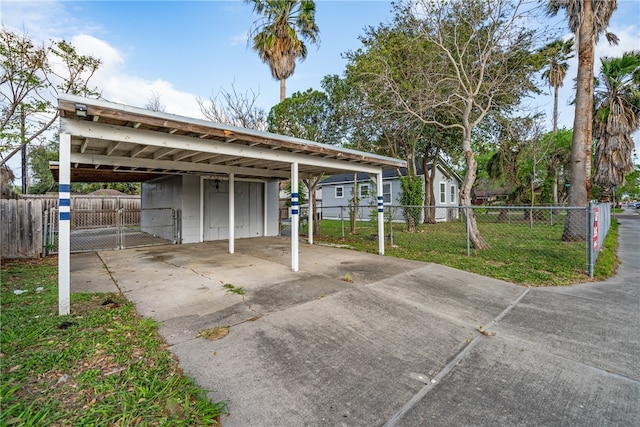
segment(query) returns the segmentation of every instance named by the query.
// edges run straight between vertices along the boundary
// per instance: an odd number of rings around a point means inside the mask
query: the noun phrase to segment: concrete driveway
[[[72,256],[72,291],[119,291],[136,304],[139,314],[162,321],[160,329],[186,374],[195,378],[213,400],[228,400],[231,415],[223,417],[222,426],[279,426],[568,425],[640,425],[640,216],[621,219],[621,270],[612,281],[561,288],[527,288],[429,263],[415,262],[325,246],[300,244],[300,272],[290,272],[289,239],[271,238],[236,240],[236,254],[228,255],[226,242],[142,248]],[[215,342],[198,337],[199,331],[217,326],[230,326],[229,335]],[[243,289],[244,295],[228,292],[224,284]],[[483,335],[477,330],[480,325],[495,336]]]

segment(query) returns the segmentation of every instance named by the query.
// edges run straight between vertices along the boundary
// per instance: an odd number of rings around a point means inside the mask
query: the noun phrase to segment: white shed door
[[[259,237],[263,236],[264,226],[264,184],[259,182],[235,181],[235,238]],[[208,179],[204,181],[204,240],[223,240],[229,238],[229,211],[228,207],[229,193],[229,181],[216,181]]]

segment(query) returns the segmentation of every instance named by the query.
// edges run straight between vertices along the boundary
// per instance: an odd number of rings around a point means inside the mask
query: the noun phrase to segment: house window
[[[344,190],[343,186],[338,186],[336,187],[335,188],[335,198],[343,198],[344,196]]]
[[[442,182],[440,184],[440,196],[439,201],[440,199],[440,204],[445,204],[446,202],[446,183]]]
[[[370,185],[368,184],[361,184],[359,187],[359,197],[361,198],[365,198],[369,197],[370,191]]]
[[[391,183],[383,183],[383,204],[388,205],[392,204],[392,195],[391,190],[392,192],[392,187]]]
[[[456,203],[456,199],[455,194],[456,196],[456,190],[454,185],[451,185],[450,188],[450,202],[451,204],[455,204]]]

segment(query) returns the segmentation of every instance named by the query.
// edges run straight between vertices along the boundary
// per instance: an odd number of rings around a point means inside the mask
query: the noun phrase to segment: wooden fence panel
[[[24,195],[19,199],[0,199],[0,258],[4,259],[21,258],[37,258],[42,256],[43,234],[43,223],[44,213],[49,210],[58,208],[58,197],[49,195]],[[140,196],[101,196],[71,195],[72,228],[88,228],[110,226],[115,226],[116,210],[121,208],[134,210],[126,215],[127,223],[135,224],[139,222]]]
[[[0,201],[0,258],[4,259],[21,258],[35,258],[40,257],[42,253],[43,211],[42,200],[4,199]]]

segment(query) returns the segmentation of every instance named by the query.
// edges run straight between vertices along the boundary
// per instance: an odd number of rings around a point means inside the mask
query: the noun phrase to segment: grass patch
[[[227,283],[222,286],[228,291],[226,292],[233,293],[239,295],[245,295],[244,289],[241,287],[237,287],[229,283]]]
[[[203,426],[218,425],[221,415],[227,412],[226,402],[211,402],[190,378],[184,376],[175,358],[157,332],[157,322],[137,316],[134,305],[118,294],[71,294],[71,316],[58,316],[57,259],[52,257],[43,260],[6,262],[2,265],[0,293],[2,304],[0,316],[1,336],[0,373],[1,425],[95,426],[132,425],[157,426]]]
[[[385,224],[386,242],[385,255],[408,259],[435,263],[526,286],[558,286],[590,281],[587,270],[585,242],[565,242],[561,240],[565,218],[559,215],[552,221],[538,222],[531,226],[529,222],[511,223],[499,222],[495,220],[496,215],[487,215],[478,219],[480,233],[492,248],[485,250],[470,250],[471,255],[467,257],[465,222],[445,222],[434,224],[420,224],[416,233],[407,233],[404,224],[394,223],[392,236],[388,224]],[[349,224],[345,223],[346,235],[342,238],[342,223],[338,220],[321,220],[321,235],[314,238],[318,242],[346,245],[360,251],[378,253],[377,226],[376,222],[358,222],[355,234],[348,234]],[[616,220],[612,219],[612,226],[596,263],[595,279],[602,280],[614,275],[617,263],[616,247],[618,233]]]
[[[619,265],[619,261],[617,256],[618,248],[619,222],[614,218],[612,218],[610,229],[606,237],[601,250],[600,251],[594,267],[594,276],[596,280],[603,280],[613,276],[616,272]]]
[[[222,338],[228,335],[229,331],[229,326],[217,326],[212,328],[204,330],[199,332],[199,336],[206,339],[211,340],[217,340]]]

